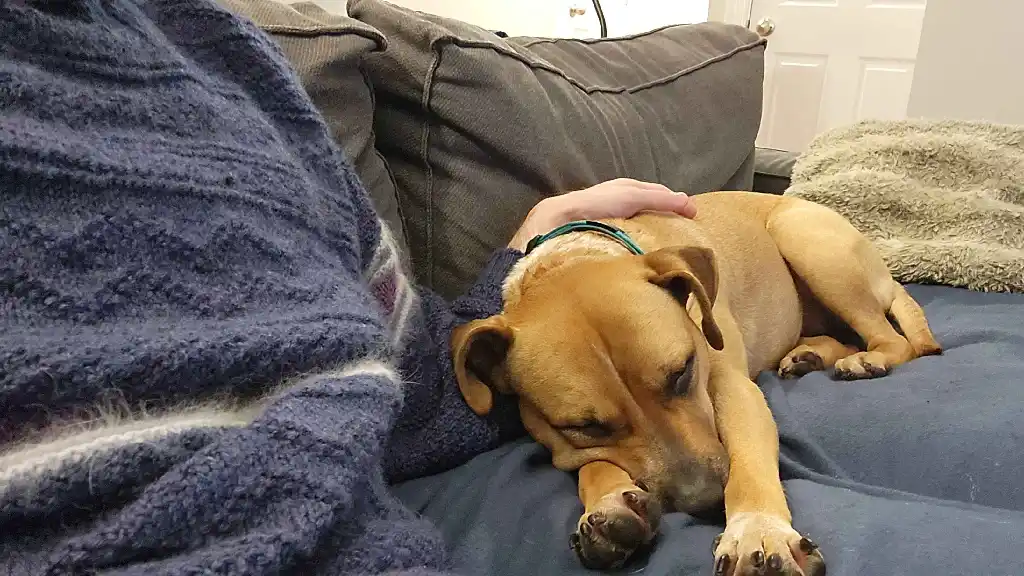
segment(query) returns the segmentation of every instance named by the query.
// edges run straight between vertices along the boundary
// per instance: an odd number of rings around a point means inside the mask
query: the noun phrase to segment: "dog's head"
[[[710,349],[723,349],[723,338],[712,314],[719,276],[712,251],[703,248],[683,247],[664,249],[644,255],[577,259],[549,269],[523,289],[501,314],[461,326],[453,333],[452,348],[458,385],[469,406],[480,416],[491,411],[494,394],[517,394],[524,426],[533,438],[551,450],[554,466],[570,472],[592,461],[608,461],[625,470],[670,508],[693,513],[720,505],[729,464],[718,434],[708,388]]]

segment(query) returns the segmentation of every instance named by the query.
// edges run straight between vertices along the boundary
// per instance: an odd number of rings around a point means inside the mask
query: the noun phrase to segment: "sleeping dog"
[[[505,280],[503,312],[456,328],[451,343],[458,384],[468,405],[480,416],[491,410],[494,394],[517,394],[523,424],[532,437],[550,450],[556,468],[578,472],[580,497],[585,509],[569,542],[587,568],[616,568],[655,537],[662,509],[697,513],[725,507],[726,528],[714,543],[714,574],[824,575],[824,559],[814,543],[794,530],[780,478],[777,428],[764,396],[752,380],[762,370],[777,370],[781,377],[797,377],[812,371],[832,369],[838,379],[876,378],[919,356],[942,353],[921,308],[892,276],[872,244],[841,216],[825,207],[798,199],[745,192],[718,192],[694,196],[699,215],[693,220],[661,213],[643,213],[631,219],[572,223],[532,240],[525,255]]]

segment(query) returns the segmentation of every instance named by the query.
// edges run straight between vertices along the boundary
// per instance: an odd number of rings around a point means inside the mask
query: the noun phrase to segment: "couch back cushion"
[[[752,176],[752,153],[761,113],[764,42],[743,27],[715,24],[673,26],[630,37],[589,41],[499,37],[483,29],[458,21],[412,11],[378,0],[350,0],[349,15],[381,31],[389,42],[386,50],[368,55],[365,61],[378,98],[375,119],[378,147],[387,159],[398,185],[418,279],[448,297],[463,291],[494,249],[507,241],[530,208],[543,197],[584,187],[615,177],[630,177],[660,182],[678,190],[695,193],[724,188],[749,188]]]
[[[285,4],[275,0],[218,0],[225,8],[250,20],[275,40],[296,71],[304,88],[325,119],[337,144],[351,162],[368,191],[378,213],[393,231],[396,239],[405,247],[406,237],[395,182],[384,158],[375,147],[373,126],[374,98],[373,88],[362,67],[362,59],[366,54],[384,49],[386,42],[382,34],[369,25],[343,15],[331,14],[313,3]]]

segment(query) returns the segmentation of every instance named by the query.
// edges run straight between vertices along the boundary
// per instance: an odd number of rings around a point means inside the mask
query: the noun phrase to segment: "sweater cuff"
[[[487,302],[486,307],[489,312],[495,306],[500,309],[502,297],[502,288],[504,281],[511,269],[524,255],[521,251],[511,248],[503,248],[494,252],[490,259],[480,272],[475,283],[467,292],[462,299],[480,303]]]
[[[491,283],[502,284],[513,266],[524,256],[523,252],[513,248],[503,248],[493,253],[489,261],[482,270],[478,278],[479,284],[487,284]]]

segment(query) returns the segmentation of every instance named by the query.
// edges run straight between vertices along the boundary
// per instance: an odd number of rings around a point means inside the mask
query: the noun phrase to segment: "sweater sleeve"
[[[477,319],[485,318],[500,312],[502,305],[502,285],[512,267],[524,255],[520,251],[510,248],[505,248],[494,253],[491,258],[478,277],[477,281],[464,295],[453,302],[450,309],[457,325]],[[451,329],[444,335],[447,339],[450,335]]]
[[[492,412],[482,417],[475,414],[463,400],[455,378],[449,342],[454,327],[499,313],[502,306],[502,283],[512,267],[523,255],[519,250],[505,248],[494,253],[474,284],[464,295],[449,303],[431,291],[420,290],[418,313],[412,320],[400,367],[406,386],[402,411],[392,433],[384,459],[384,465],[389,481],[394,482],[436,473],[456,467],[476,455],[522,435],[523,431],[515,398],[497,395]]]

